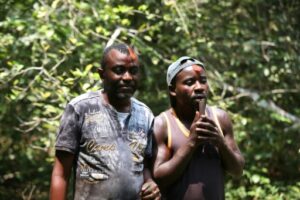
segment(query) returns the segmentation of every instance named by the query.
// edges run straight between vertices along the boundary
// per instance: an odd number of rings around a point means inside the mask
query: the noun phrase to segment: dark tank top
[[[169,200],[224,200],[224,182],[222,165],[217,149],[213,146],[209,144],[205,144],[198,147],[194,153],[182,176],[164,192],[164,196]],[[167,120],[168,132],[168,148],[172,149],[172,154],[175,154],[180,147],[187,142],[189,136],[189,132],[179,120],[174,111],[170,109],[166,111],[165,110],[164,115]],[[206,107],[206,115],[207,115],[219,124],[218,121],[212,111],[212,108]]]

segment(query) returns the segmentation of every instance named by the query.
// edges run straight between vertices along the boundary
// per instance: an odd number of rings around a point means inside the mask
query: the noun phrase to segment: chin
[[[193,105],[198,105],[200,101],[199,99],[194,99],[192,102]]]

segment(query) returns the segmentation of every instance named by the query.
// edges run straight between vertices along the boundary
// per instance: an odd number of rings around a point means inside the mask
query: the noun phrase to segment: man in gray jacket
[[[158,188],[151,178],[147,162],[151,156],[152,148],[152,135],[153,115],[150,109],[143,103],[132,97],[137,87],[140,67],[137,55],[133,48],[123,44],[117,44],[106,48],[103,55],[101,66],[98,70],[100,76],[103,82],[103,89],[99,91],[91,92],[86,93],[75,98],[68,103],[62,117],[55,147],[56,149],[56,156],[52,176],[50,194],[52,200],[66,199],[68,183],[72,167],[74,172],[74,199],[144,199],[160,199],[160,193]]]

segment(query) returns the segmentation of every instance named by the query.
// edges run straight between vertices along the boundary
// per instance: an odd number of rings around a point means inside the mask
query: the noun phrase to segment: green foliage
[[[112,41],[133,44],[139,50],[142,64],[142,81],[136,96],[148,104],[156,114],[167,108],[169,103],[165,77],[167,66],[174,60],[183,55],[193,56],[205,62],[210,81],[211,95],[209,103],[217,105],[229,111],[234,123],[235,136],[246,159],[245,173],[238,181],[227,176],[226,193],[227,199],[297,199],[300,192],[299,145],[300,110],[299,106],[300,76],[299,38],[300,32],[300,3],[294,0],[290,1],[233,0],[229,1],[198,0],[131,1],[98,0],[94,1],[56,0],[52,1],[11,0],[1,1],[0,24],[0,160],[0,164],[0,199],[47,199],[54,153],[54,144],[56,132],[64,106],[72,98],[83,92],[102,88],[97,72],[104,47]]]

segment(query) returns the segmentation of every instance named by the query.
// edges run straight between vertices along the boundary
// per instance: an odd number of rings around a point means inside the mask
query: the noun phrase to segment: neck
[[[183,108],[178,108],[180,107],[176,106],[173,108],[176,114],[180,121],[186,125],[190,126],[193,121],[195,114],[195,109],[187,107],[186,106],[183,110]]]
[[[131,107],[131,103],[130,98],[122,99],[116,99],[116,98],[111,96],[107,93],[103,91],[103,94],[102,92],[105,101],[112,106],[119,112],[130,112]]]

